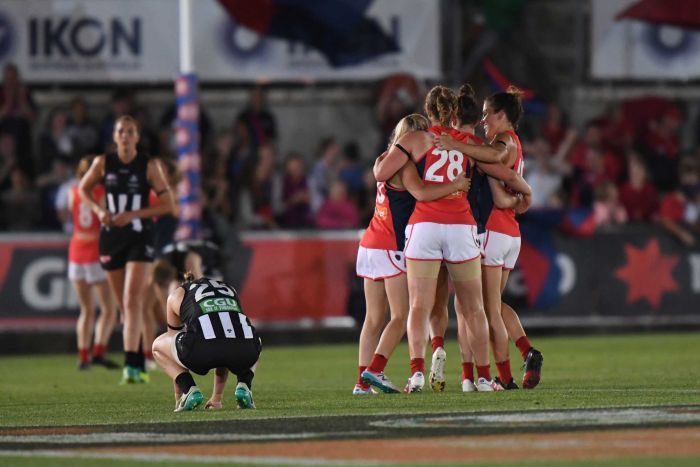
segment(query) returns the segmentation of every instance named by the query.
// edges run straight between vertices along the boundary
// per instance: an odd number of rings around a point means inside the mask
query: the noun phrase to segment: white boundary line
[[[64,458],[122,460],[129,460],[151,462],[177,462],[192,465],[200,464],[227,463],[269,465],[336,465],[340,466],[349,465],[385,465],[394,463],[386,462],[359,460],[338,460],[319,457],[303,457],[298,458],[286,457],[228,456],[215,456],[166,454],[100,453],[89,453],[74,451],[43,450],[39,451],[17,450],[0,451],[0,457],[53,458]]]

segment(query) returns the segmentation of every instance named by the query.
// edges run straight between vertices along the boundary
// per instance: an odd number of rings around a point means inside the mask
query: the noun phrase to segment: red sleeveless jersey
[[[403,251],[405,240],[405,228],[415,205],[415,199],[408,191],[394,188],[387,182],[378,182],[374,214],[361,239],[360,246],[371,249],[380,249],[396,251]]]
[[[519,224],[516,219],[514,209],[502,209],[494,207],[490,215],[486,225],[486,229],[514,237],[520,237]],[[522,177],[524,168],[524,162],[520,140],[514,131],[508,131],[517,145],[517,156],[511,168]],[[516,193],[506,187],[506,190],[514,194]]]
[[[453,224],[476,225],[465,191],[457,191],[443,198],[431,201],[418,201],[408,224],[427,222],[443,224]],[[416,164],[425,184],[444,184],[453,181],[461,172],[465,172],[470,165],[470,157],[457,150],[441,150],[432,145]],[[478,143],[479,141],[473,134],[461,132],[457,130],[440,126],[433,126],[427,130],[437,135],[445,133],[457,140],[467,143],[472,142]]]
[[[91,209],[89,205],[81,200],[77,184],[71,188],[73,201],[72,208],[73,234],[69,246],[69,252],[68,257],[70,262],[82,264],[87,263],[99,262],[98,244],[100,228],[99,218]],[[98,185],[93,188],[93,197],[95,201],[100,202],[105,194],[104,186]]]

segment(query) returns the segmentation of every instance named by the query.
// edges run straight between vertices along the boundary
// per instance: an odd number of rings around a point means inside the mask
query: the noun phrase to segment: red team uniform
[[[456,191],[450,195],[434,201],[417,202],[406,229],[406,258],[413,260],[430,260],[457,263],[470,261],[480,256],[480,252],[476,243],[477,234],[475,221],[465,191]],[[463,172],[471,171],[471,162],[468,156],[457,150],[442,150],[432,146],[416,163],[425,184],[442,184],[451,182]],[[433,126],[427,130],[436,135],[445,133],[459,141],[481,143],[481,140],[472,134],[441,126]]]
[[[100,228],[99,218],[91,209],[89,205],[81,200],[77,184],[70,189],[73,201],[71,210],[74,229],[68,250],[69,268],[68,274],[70,280],[84,280],[89,283],[101,282],[106,279],[106,275],[100,266],[98,248]],[[103,186],[99,185],[93,188],[93,197],[98,203],[104,198],[105,192]]]
[[[493,207],[486,224],[486,231],[480,234],[480,241],[482,253],[482,264],[486,266],[500,267],[510,270],[514,268],[520,250],[521,242],[519,225],[515,216],[515,210],[510,208],[504,209]],[[507,131],[517,144],[517,156],[513,164],[510,168],[520,175],[523,176],[524,163],[521,144],[517,134],[512,131]],[[505,188],[510,194],[516,194],[511,189]]]
[[[358,276],[374,280],[380,280],[396,276],[406,272],[405,258],[403,253],[405,228],[416,203],[412,195],[406,190],[395,188],[388,182],[377,182],[377,194],[374,214],[368,227],[363,234],[358,252],[356,270]]]

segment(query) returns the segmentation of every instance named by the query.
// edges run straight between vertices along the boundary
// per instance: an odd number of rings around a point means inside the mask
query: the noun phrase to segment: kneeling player
[[[153,352],[155,360],[174,381],[176,412],[192,410],[203,403],[204,398],[189,371],[205,376],[211,369],[216,369],[212,398],[206,403],[206,408],[221,408],[221,399],[229,371],[237,375],[238,384],[234,392],[239,408],[250,409],[255,408],[251,388],[255,369],[261,349],[261,342],[255,329],[243,312],[238,295],[234,289],[224,283],[205,277],[195,280],[191,273],[186,273],[184,283],[172,292],[167,298],[167,321],[169,330],[154,341]]]

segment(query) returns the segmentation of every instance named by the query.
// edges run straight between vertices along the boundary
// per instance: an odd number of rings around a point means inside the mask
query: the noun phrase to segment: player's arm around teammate
[[[362,239],[358,251],[357,272],[364,280],[366,312],[359,343],[359,378],[352,393],[357,395],[370,393],[369,383],[384,392],[398,392],[397,388],[384,376],[383,371],[393,351],[405,333],[408,308],[408,299],[403,252],[405,226],[415,204],[415,199],[432,200],[446,196],[456,191],[468,189],[469,181],[463,175],[450,184],[438,186],[425,186],[420,179],[414,164],[404,156],[403,167],[386,182],[378,182],[375,214]],[[404,134],[410,131],[422,131],[428,128],[428,121],[421,115],[414,114],[403,118],[395,128],[390,147]],[[382,331],[388,302],[391,318]],[[378,157],[375,166],[379,166],[385,157],[386,153]]]

